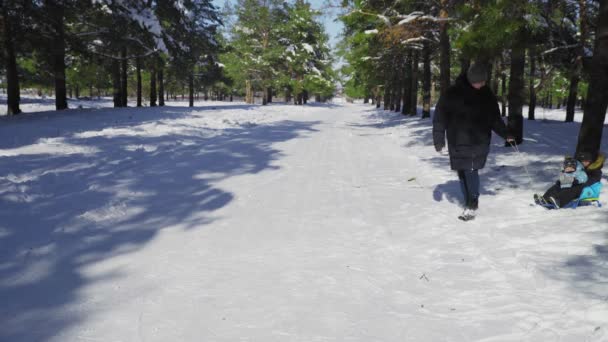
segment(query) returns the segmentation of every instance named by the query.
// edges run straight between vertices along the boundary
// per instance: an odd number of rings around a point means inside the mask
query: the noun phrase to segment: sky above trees
[[[319,18],[323,24],[330,38],[330,45],[334,48],[338,40],[343,28],[343,25],[341,21],[337,20],[338,16],[338,10],[335,8],[330,8],[328,5],[328,0],[310,0],[308,1],[314,9],[323,9],[323,15]],[[214,0],[213,2],[217,7],[221,9],[226,1],[235,2],[234,0]]]

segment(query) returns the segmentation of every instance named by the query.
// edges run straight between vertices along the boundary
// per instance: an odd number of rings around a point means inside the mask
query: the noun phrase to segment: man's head
[[[487,80],[488,76],[487,68],[484,64],[480,63],[473,63],[469,68],[467,72],[467,79],[473,88],[478,89],[484,86]]]

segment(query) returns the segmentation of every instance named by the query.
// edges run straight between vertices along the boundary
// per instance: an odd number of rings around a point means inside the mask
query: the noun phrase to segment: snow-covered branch
[[[544,55],[555,52],[555,51],[565,49],[569,49],[574,48],[579,46],[578,42],[577,44],[572,44],[563,46],[559,46],[545,51],[540,54]]]

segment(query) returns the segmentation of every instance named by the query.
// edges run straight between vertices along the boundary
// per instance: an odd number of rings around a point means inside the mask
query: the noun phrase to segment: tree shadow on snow
[[[519,152],[512,147],[505,147],[502,139],[494,135],[490,153],[485,168],[480,171],[482,201],[489,196],[495,196],[502,190],[508,188],[524,189],[530,193],[525,199],[531,201],[533,192],[543,192],[553,184],[558,177],[564,155],[573,155],[581,123],[567,123],[549,120],[535,121],[525,120],[524,144],[517,146]],[[584,210],[595,210],[591,219],[583,219],[580,227],[598,227],[591,234],[603,233],[604,240],[593,246],[591,254],[571,256],[546,272],[548,276],[567,282],[576,290],[595,299],[608,300],[608,235],[606,222],[608,222],[608,193],[605,186],[602,195],[603,208],[587,208],[577,209],[576,215],[586,215]],[[404,117],[398,113],[376,110],[371,110],[369,116],[370,124],[365,127],[380,128],[402,126],[413,139],[404,148],[421,147],[428,147],[430,156],[422,159],[435,167],[449,170],[449,157],[436,154],[433,148],[432,121],[418,117]],[[456,203],[461,203],[462,197],[456,174],[453,179],[434,186],[433,197],[435,201],[447,200]],[[608,153],[608,130],[604,129],[601,151]],[[604,166],[604,180],[608,182],[608,170]]]
[[[163,229],[199,229],[221,218],[215,212],[229,204],[235,195],[215,185],[218,181],[235,176],[279,169],[273,163],[282,157],[281,151],[272,146],[276,143],[312,135],[318,122],[281,121],[268,124],[237,126],[216,130],[199,127],[183,128],[187,123],[178,121],[193,109],[167,107],[151,110],[145,114],[121,113],[110,115],[105,111],[97,111],[96,115],[107,115],[107,120],[93,120],[88,116],[69,121],[73,127],[64,127],[62,116],[21,122],[24,126],[2,127],[2,134],[25,134],[28,125],[43,124],[47,126],[41,135],[31,135],[25,138],[30,144],[54,136],[64,147],[57,153],[22,152],[0,157],[0,316],[0,341],[38,341],[47,340],[87,318],[76,310],[57,312],[75,302],[83,288],[94,283],[109,282],[122,275],[117,271],[108,271],[102,276],[92,278],[84,276],[84,270],[96,263],[141,249]],[[154,123],[159,126],[147,132],[142,126]],[[28,148],[28,142],[19,141],[18,147]],[[59,137],[52,134],[60,129]]]
[[[48,111],[25,113],[14,116],[0,116],[0,128],[8,133],[9,138],[5,138],[0,141],[0,149],[10,149],[30,145],[42,138],[52,138],[89,131],[96,128],[91,126],[91,122],[109,129],[128,128],[138,125],[167,121],[173,121],[190,117],[192,112],[201,112],[204,116],[206,111],[226,110],[235,111],[241,111],[246,114],[251,114],[253,119],[256,112],[261,106],[246,104],[224,104],[220,105],[208,104],[210,105],[189,107],[182,106],[144,107],[136,108],[132,107],[118,108],[101,108],[71,109],[60,111]],[[31,125],[37,125],[36,134],[29,134]],[[59,123],[64,119],[66,123]],[[7,133],[2,136],[7,137]]]

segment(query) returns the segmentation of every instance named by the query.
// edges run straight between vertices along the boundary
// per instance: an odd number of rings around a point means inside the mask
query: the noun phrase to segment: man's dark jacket
[[[505,139],[507,135],[507,129],[501,118],[497,100],[489,88],[485,86],[478,90],[472,87],[468,82],[465,76],[460,76],[440,99],[436,107],[433,119],[433,136],[435,148],[439,150],[445,146],[445,137],[447,132],[448,149],[450,157],[451,170],[467,170],[482,169],[485,165],[489,152],[492,130]]]

